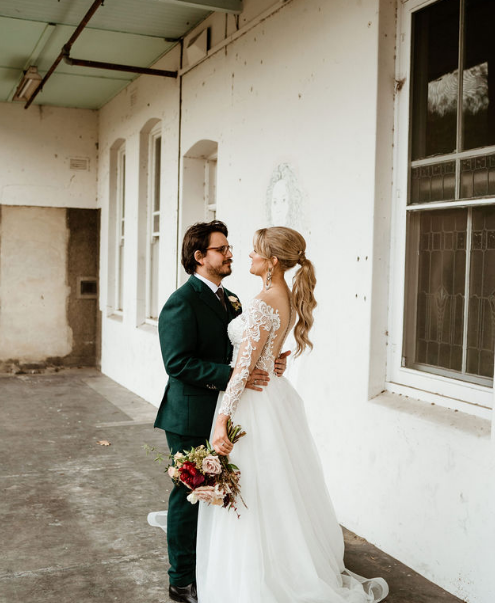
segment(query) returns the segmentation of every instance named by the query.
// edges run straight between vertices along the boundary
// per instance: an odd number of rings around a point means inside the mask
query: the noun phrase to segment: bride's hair
[[[298,313],[298,320],[294,330],[297,347],[295,357],[299,356],[307,347],[312,349],[313,345],[308,336],[314,322],[313,311],[317,304],[314,295],[314,290],[316,283],[315,273],[313,265],[305,256],[306,242],[303,236],[297,231],[287,227],[273,227],[257,230],[254,236],[254,250],[264,258],[269,259],[275,256],[284,272],[299,264],[300,266],[293,279],[292,296],[292,303]]]

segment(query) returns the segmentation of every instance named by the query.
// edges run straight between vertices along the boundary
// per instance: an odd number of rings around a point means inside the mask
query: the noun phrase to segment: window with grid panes
[[[117,246],[116,261],[116,309],[123,312],[124,302],[124,276],[125,272],[124,268],[125,254],[125,217],[126,209],[125,205],[126,199],[126,160],[125,147],[119,150],[117,157],[117,219],[116,224],[117,232],[116,240]]]
[[[148,199],[148,223],[147,230],[148,234],[147,243],[147,289],[146,308],[147,318],[153,320],[158,320],[158,311],[159,257],[160,227],[160,206],[161,184],[161,150],[162,138],[160,132],[160,126],[151,132],[149,142],[149,156],[148,160],[149,170]]]
[[[412,18],[409,190],[407,212],[408,281],[407,286],[403,362],[405,366],[485,385],[492,384],[494,369],[495,324],[495,36],[493,32],[495,21],[495,3],[491,0],[440,0],[416,11]]]

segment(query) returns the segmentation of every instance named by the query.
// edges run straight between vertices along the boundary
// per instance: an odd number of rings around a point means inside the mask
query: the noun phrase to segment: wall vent
[[[96,299],[98,294],[97,278],[93,277],[77,277],[77,299]]]
[[[70,157],[70,170],[79,171],[89,171],[89,168],[90,162],[89,158],[84,158]]]

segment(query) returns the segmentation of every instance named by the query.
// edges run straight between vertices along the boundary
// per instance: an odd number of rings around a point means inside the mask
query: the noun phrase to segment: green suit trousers
[[[169,583],[176,586],[186,586],[195,581],[196,551],[197,525],[199,504],[190,504],[186,499],[190,491],[184,484],[174,485],[169,498],[167,521],[167,539],[170,565],[169,574]],[[166,435],[169,448],[172,454],[201,445],[209,438],[209,433],[203,437],[182,435],[166,431]]]

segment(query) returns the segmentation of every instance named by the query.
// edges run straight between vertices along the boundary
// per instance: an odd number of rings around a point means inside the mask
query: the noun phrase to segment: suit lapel
[[[217,297],[209,287],[199,279],[193,275],[189,278],[189,282],[194,289],[198,294],[200,298],[206,305],[210,307],[221,320],[223,324],[227,325],[229,321],[229,313],[225,311]],[[229,306],[229,302],[227,300],[227,306]]]

